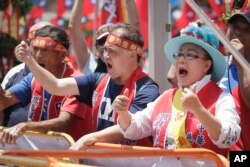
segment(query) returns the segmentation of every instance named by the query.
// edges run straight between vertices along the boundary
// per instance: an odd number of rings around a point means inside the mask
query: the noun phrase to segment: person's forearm
[[[137,27],[139,30],[140,25],[139,24],[139,17],[136,6],[135,1],[136,0],[126,0],[126,7],[128,15],[128,20],[129,24],[133,25]]]
[[[83,2],[83,1],[84,0],[75,0],[75,1],[72,12],[69,22],[69,26],[68,27],[71,40],[73,49],[74,49],[75,54],[77,61],[78,67],[81,71],[83,69],[89,57],[86,43],[84,34],[82,32],[80,28],[81,24]]]
[[[128,110],[127,112],[121,112],[119,113],[119,117],[118,121],[120,125],[121,129],[122,128],[125,132],[130,125],[131,123],[131,114]]]
[[[42,67],[32,58],[27,61],[26,62],[26,63],[31,71],[35,78],[46,90],[52,94],[59,95],[66,95],[61,93],[60,89],[57,89],[57,78],[52,74],[48,71]]]
[[[0,85],[0,110],[1,112],[5,109],[19,102],[21,101],[18,99],[9,91],[8,90],[4,91]]]
[[[222,126],[219,120],[206,109],[203,107],[201,107],[198,111],[194,113],[196,118],[199,120],[207,131],[210,137],[215,141],[217,141],[219,138],[221,131]]]
[[[71,15],[69,22],[69,26],[73,26],[73,25],[78,27],[79,28],[81,24],[82,11],[83,1],[84,0],[75,0]]]
[[[117,143],[123,141],[125,139],[122,133],[121,133],[118,125],[113,125],[115,126],[112,126],[103,130],[97,132],[96,131],[94,135],[97,140],[96,142],[114,143]]]
[[[44,121],[34,122],[27,122],[27,126],[26,130],[32,131],[43,132],[54,131],[61,132],[65,132],[70,122],[68,121],[62,121],[56,118],[54,119]]]

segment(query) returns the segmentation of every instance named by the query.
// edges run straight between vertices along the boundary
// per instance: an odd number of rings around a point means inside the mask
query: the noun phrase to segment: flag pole
[[[159,0],[148,0],[148,9],[149,7],[148,14],[148,20],[149,18],[148,27],[149,36],[148,45],[148,55],[149,53],[148,59],[149,65],[148,72],[151,78],[152,78],[158,83],[159,87],[160,93],[162,93],[166,90],[172,87],[172,85],[168,82],[167,81],[166,77],[166,73],[172,65],[167,61],[167,59],[164,53],[164,44],[169,40],[170,36],[171,35],[167,35],[171,32],[166,32],[166,24],[170,24],[170,17],[168,17],[170,13],[168,5],[170,5],[168,0],[163,1]],[[162,16],[166,16],[166,17],[162,17]]]
[[[225,36],[219,28],[213,23],[199,7],[193,0],[185,0],[188,4],[198,16],[198,17],[202,19],[205,24],[209,27],[220,41],[221,41],[225,48],[229,49],[228,50],[236,60],[243,68],[247,70],[248,73],[250,73],[250,67],[249,63],[245,60],[241,53],[232,46],[230,42]]]

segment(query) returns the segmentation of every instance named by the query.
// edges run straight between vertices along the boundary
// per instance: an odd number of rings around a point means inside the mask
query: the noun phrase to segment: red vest
[[[174,94],[175,96],[176,89],[171,89],[163,93],[163,94],[157,102],[153,111],[152,118],[153,131],[154,143],[154,147],[167,148],[168,144],[166,141],[166,134],[169,122],[171,119],[171,113]],[[217,153],[227,156],[228,150],[230,149],[222,149],[213,144],[208,135],[207,132],[201,124],[199,120],[197,120],[191,112],[188,112],[186,117],[185,124],[185,132],[187,136],[188,141],[192,146],[194,148],[200,147],[205,148],[212,150]],[[215,82],[209,82],[206,86],[201,89],[197,94],[201,102],[205,108],[213,114],[215,113],[215,108],[216,102],[222,91]],[[208,96],[208,91],[211,92]]]
[[[233,146],[232,146],[231,150],[250,150],[250,125],[249,121],[250,115],[250,108],[248,108],[241,96],[240,89],[238,85],[234,90],[233,88],[232,96],[233,94],[235,104],[236,104],[237,111],[240,118],[241,133],[239,141]]]
[[[101,106],[102,99],[105,93],[107,87],[111,79],[109,75],[107,75],[109,74],[105,75],[101,82],[98,85],[93,94],[92,102],[93,106],[93,109],[91,115],[91,122],[89,122],[90,127],[89,127],[92,132],[96,131],[97,129],[98,113],[101,112],[100,106]],[[136,82],[140,79],[146,76],[147,76],[141,69],[139,66],[137,69],[131,76],[124,86],[120,94],[123,94],[124,91],[127,87],[129,90],[129,104],[131,105],[136,95]],[[141,141],[138,141],[137,144],[139,145],[148,146],[152,146],[152,142],[147,138],[146,138]],[[117,119],[118,115],[116,112],[114,118],[114,123],[116,124]]]
[[[29,117],[29,121],[41,121],[42,111],[42,110],[44,106],[44,90],[42,86],[33,78],[32,83],[32,89],[31,87],[32,93],[31,102],[30,106]],[[87,134],[87,130],[85,128],[85,122],[86,120],[75,115],[75,117],[71,124],[69,126],[67,132],[69,134],[76,140],[80,138],[82,136],[86,134]],[[62,101],[68,96],[61,96],[51,95],[51,97],[47,107],[48,119],[52,119],[58,117],[60,113]],[[78,71],[79,70],[74,70],[72,67],[67,64],[65,64],[64,72],[63,73],[62,78],[69,77],[81,76],[83,74]],[[81,110],[81,112],[89,113],[92,109],[85,104],[82,103],[78,106],[80,106],[79,110]],[[79,103],[78,101],[75,102]]]

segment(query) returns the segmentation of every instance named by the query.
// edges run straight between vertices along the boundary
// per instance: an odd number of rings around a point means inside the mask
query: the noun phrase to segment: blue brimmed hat
[[[226,63],[224,58],[221,52],[218,50],[219,46],[219,41],[207,26],[203,25],[205,26],[200,27],[195,23],[190,23],[186,28],[181,30],[181,36],[172,39],[167,42],[164,47],[164,51],[167,58],[172,65],[175,61],[175,60],[173,55],[178,52],[181,46],[186,43],[190,43],[198,45],[206,51],[212,59],[213,63],[212,72],[212,80],[216,82],[218,82],[224,75],[226,68]]]

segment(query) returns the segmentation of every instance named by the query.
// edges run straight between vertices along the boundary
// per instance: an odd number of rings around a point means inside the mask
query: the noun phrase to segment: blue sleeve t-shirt
[[[239,82],[237,68],[237,66],[233,64],[228,68],[227,68],[222,79],[221,79],[219,83],[219,87],[224,91],[228,93],[231,93],[232,90],[238,86]]]
[[[113,80],[110,80],[109,85],[108,85],[105,93],[104,96],[106,100],[101,105],[101,110],[102,112],[98,114],[98,121],[97,130],[101,130],[111,126],[115,124],[114,123],[113,119],[114,115],[113,110],[107,110],[107,108],[113,108],[112,104],[116,97],[116,96],[120,95],[124,85],[118,85],[113,82]],[[79,89],[80,95],[78,96],[77,97],[80,102],[83,102],[91,107],[92,107],[92,99],[93,93],[97,85],[97,84],[99,77],[103,74],[99,73],[94,73],[92,74],[88,74],[84,76],[75,78]],[[150,84],[145,86],[140,91],[136,93],[136,96],[133,102],[130,107],[130,112],[133,113],[140,111],[146,108],[147,104],[153,101],[159,96],[159,92],[158,87],[154,84]]]
[[[31,97],[31,84],[33,77],[32,73],[29,73],[25,78],[18,83],[13,86],[12,87],[8,89],[14,96],[20,100],[23,105],[28,105],[30,103]]]
[[[80,95],[78,96],[76,96],[79,102],[82,102],[86,104],[91,107],[92,107],[92,96],[95,89],[97,85],[96,84],[100,76],[104,74],[100,73],[90,73],[83,76],[75,77],[75,79],[77,83]]]
[[[27,105],[25,105],[20,102],[7,108],[3,111],[4,113],[3,126],[7,127],[11,127],[19,123],[23,122],[27,122],[28,112],[29,108],[29,104]],[[29,74],[30,71],[27,66],[23,63],[20,64],[14,67],[6,74],[2,83],[1,84],[2,88],[6,90],[18,83]]]

